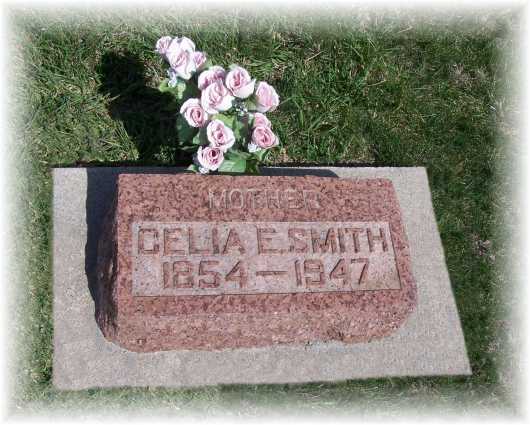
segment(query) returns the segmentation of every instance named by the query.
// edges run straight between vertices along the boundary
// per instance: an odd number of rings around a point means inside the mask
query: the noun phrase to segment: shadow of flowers
[[[99,92],[111,99],[107,106],[110,116],[115,120],[121,121],[128,135],[136,146],[139,154],[138,164],[166,164],[171,165],[184,161],[189,161],[189,155],[177,149],[177,138],[176,123],[179,107],[172,96],[148,85],[144,64],[137,55],[126,52],[107,52],[103,56],[98,66],[97,71],[101,81]]]

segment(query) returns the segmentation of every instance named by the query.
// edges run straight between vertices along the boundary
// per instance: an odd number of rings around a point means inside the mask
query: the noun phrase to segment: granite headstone
[[[342,179],[322,177],[155,175],[122,174],[118,177],[116,197],[101,236],[98,257],[98,295],[96,317],[103,334],[110,340],[129,350],[138,352],[187,349],[220,349],[335,340],[351,343],[385,337],[394,331],[406,320],[416,303],[416,289],[412,273],[408,243],[393,185],[389,179]]]

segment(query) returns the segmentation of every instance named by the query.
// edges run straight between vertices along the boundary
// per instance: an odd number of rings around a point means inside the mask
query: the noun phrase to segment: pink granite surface
[[[113,210],[109,213],[105,230],[101,236],[98,256],[99,298],[97,302],[96,319],[106,338],[129,350],[140,352],[187,349],[215,350],[229,348],[266,346],[276,344],[305,344],[317,341],[339,340],[348,343],[363,342],[389,335],[403,324],[416,305],[416,288],[412,273],[408,244],[401,218],[400,210],[391,181],[386,179],[370,179],[360,180],[320,177],[207,176],[187,174],[167,175],[121,174],[117,184],[117,194]],[[133,296],[133,271],[136,261],[132,227],[139,222],[148,223],[223,222],[386,222],[390,231],[389,249],[393,250],[392,260],[399,276],[399,287],[391,289],[314,292],[277,293],[153,296]]]

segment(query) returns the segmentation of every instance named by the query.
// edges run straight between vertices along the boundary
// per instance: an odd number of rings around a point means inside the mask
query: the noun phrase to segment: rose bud
[[[251,142],[247,144],[247,149],[249,153],[253,153],[262,150],[258,146]]]
[[[202,92],[201,97],[201,106],[207,113],[212,114],[228,110],[232,106],[233,96],[229,92],[220,79],[207,86]]]
[[[164,36],[157,40],[156,45],[155,51],[161,55],[165,55],[172,41],[172,37],[168,36]]]
[[[231,70],[227,73],[225,81],[225,85],[234,96],[243,99],[249,97],[253,93],[256,80],[252,80],[247,70],[241,67],[237,66]]]
[[[251,143],[261,149],[268,149],[278,145],[279,141],[276,135],[272,131],[269,127],[265,126],[258,126],[253,129],[251,139]]]
[[[180,112],[184,117],[188,124],[193,127],[203,127],[208,122],[209,116],[202,108],[199,99],[193,98],[185,101],[180,108]]]
[[[204,71],[199,75],[198,80],[198,88],[202,91],[207,87],[214,82],[218,80],[224,81],[226,73],[222,67],[218,66],[211,66],[208,70]]]
[[[258,112],[253,114],[253,119],[252,128],[254,128],[258,126],[265,126],[270,128],[271,127],[271,123],[267,117],[263,114]]]
[[[235,144],[235,137],[232,129],[225,125],[222,121],[218,120],[214,120],[209,123],[206,130],[207,134],[208,141],[210,142],[210,146],[221,149],[224,153]]]
[[[199,165],[199,171],[202,173],[206,173],[217,170],[224,160],[224,156],[221,149],[208,146],[199,146],[196,156],[196,160]]]
[[[207,55],[203,52],[196,51],[192,55],[196,70],[198,71],[202,70],[202,69],[205,64],[207,60]]]
[[[279,97],[274,88],[265,82],[259,82],[257,86],[255,95],[257,107],[258,112],[262,113],[275,110],[279,103]]]

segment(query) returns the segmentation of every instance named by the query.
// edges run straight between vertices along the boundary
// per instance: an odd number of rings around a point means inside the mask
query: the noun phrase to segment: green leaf
[[[244,103],[244,104],[248,111],[254,112],[252,111],[257,111],[257,103],[254,95],[245,100]]]
[[[263,149],[253,153],[253,154],[257,159],[259,162],[263,162],[265,158],[269,151],[268,149]]]
[[[177,118],[176,125],[179,142],[179,144],[186,144],[194,137],[198,130],[197,128],[189,126],[185,119],[181,114]]]
[[[169,87],[168,85],[169,79],[165,78],[160,84],[158,88],[160,92],[164,92],[168,91]]]
[[[260,174],[260,171],[258,166],[258,162],[255,160],[249,160],[251,161],[247,161],[246,173],[251,174]]]
[[[197,134],[191,139],[191,144],[197,146],[206,144],[208,142],[205,128],[201,128]]]
[[[232,159],[225,159],[221,165],[218,170],[219,172],[234,173],[244,173],[246,169],[246,160],[242,158],[236,158]]]
[[[201,92],[195,84],[191,81],[191,80],[187,82],[186,87],[186,88],[183,93],[181,100],[183,102],[188,99],[193,98],[200,98]]]
[[[234,116],[231,116],[220,113],[219,113],[212,116],[212,120],[219,120],[223,122],[223,123],[233,129],[235,118]]]
[[[234,123],[232,129],[234,133],[236,140],[243,142],[245,141],[248,134],[248,129],[247,120],[243,117],[237,117],[234,119]]]
[[[199,168],[196,164],[192,164],[185,170],[192,171],[197,173],[199,172]]]
[[[198,148],[198,146],[194,145],[181,145],[183,146],[179,146],[179,148],[181,151],[190,153],[192,152],[196,152]]]
[[[159,91],[165,93],[169,93],[173,95],[182,103],[186,100],[194,97],[198,96],[200,92],[196,86],[190,81],[187,81],[177,77],[177,83],[173,86],[169,86],[169,79],[164,79],[159,86]]]
[[[234,149],[230,149],[225,155],[226,160],[227,159],[236,159],[240,158],[246,160],[252,157],[252,154],[250,153]]]

